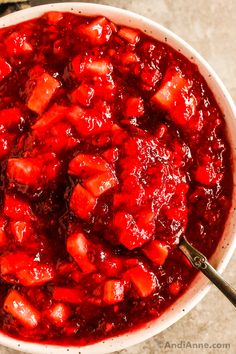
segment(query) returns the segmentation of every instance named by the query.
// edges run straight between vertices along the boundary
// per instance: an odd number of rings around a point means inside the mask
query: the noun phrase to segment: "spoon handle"
[[[211,282],[215,284],[218,289],[230,300],[232,304],[236,307],[236,290],[222,278],[219,274],[210,264],[207,260],[206,257],[191,245],[190,244],[185,237],[182,237],[180,242],[179,247],[194,267],[201,271]]]

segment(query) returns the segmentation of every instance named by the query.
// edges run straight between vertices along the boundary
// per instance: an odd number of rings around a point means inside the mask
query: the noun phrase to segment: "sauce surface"
[[[183,235],[208,257],[212,255],[221,237],[231,204],[232,192],[232,176],[229,144],[227,140],[223,116],[212,94],[197,67],[170,47],[134,29],[118,26],[103,17],[89,18],[68,13],[50,12],[39,18],[0,30],[0,163],[1,173],[0,196],[0,327],[1,331],[17,338],[34,341],[84,345],[131,330],[160,315],[187,289],[196,273],[178,249],[179,240]]]

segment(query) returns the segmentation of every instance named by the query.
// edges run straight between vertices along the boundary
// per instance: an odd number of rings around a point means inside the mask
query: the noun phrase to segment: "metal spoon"
[[[207,260],[206,257],[191,245],[184,236],[181,239],[179,246],[180,249],[185,255],[194,267],[202,272],[211,282],[215,284],[218,289],[230,300],[232,304],[236,307],[236,290],[222,278],[218,272],[213,268]]]

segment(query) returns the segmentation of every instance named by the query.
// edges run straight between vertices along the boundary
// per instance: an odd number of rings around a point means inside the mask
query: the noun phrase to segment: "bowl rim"
[[[225,228],[230,236],[229,240],[223,235],[221,240],[217,246],[217,250],[222,242],[225,249],[221,258],[215,261],[215,265],[217,270],[222,273],[236,249],[236,227],[234,223],[236,215],[235,206],[236,208],[236,142],[233,141],[233,133],[236,140],[236,108],[232,99],[228,91],[221,80],[216,73],[204,58],[184,40],[173,32],[156,22],[134,12],[122,9],[118,7],[92,3],[66,2],[68,3],[56,3],[37,6],[19,11],[0,18],[0,28],[7,27],[28,20],[38,17],[45,12],[52,11],[72,12],[81,15],[93,16],[101,14],[109,18],[116,23],[138,28],[133,23],[140,23],[143,31],[147,34],[160,41],[165,42],[176,49],[179,47],[179,51],[192,62],[197,64],[199,70],[209,86],[215,85],[218,97],[214,91],[214,95],[223,112],[227,111],[230,117],[228,122],[226,121],[232,153],[232,162],[234,178],[234,188],[232,198],[232,207]],[[152,337],[170,326],[179,320],[199,303],[207,293],[210,287],[208,281],[202,274],[198,274],[194,279],[191,285],[181,297],[157,319],[150,321],[141,327],[129,332],[92,344],[81,347],[77,346],[63,346],[59,345],[29,342],[13,338],[3,333],[0,333],[0,344],[16,350],[20,350],[31,353],[48,354],[63,354],[66,352],[74,354],[92,354],[94,351],[97,354],[104,354],[123,349],[139,343]],[[114,21],[115,16],[120,16],[123,20]],[[190,295],[191,298],[186,301],[186,295]],[[156,31],[159,35],[152,35]],[[218,100],[222,99],[222,105]],[[174,309],[178,307],[178,312]],[[211,258],[214,258],[215,252]],[[147,28],[146,32],[143,28]]]

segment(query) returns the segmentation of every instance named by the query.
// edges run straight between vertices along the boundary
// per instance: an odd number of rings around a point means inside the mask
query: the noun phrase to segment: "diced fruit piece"
[[[109,171],[109,165],[104,159],[99,156],[95,156],[87,154],[78,154],[74,159],[70,161],[68,173],[77,176],[81,176],[81,177],[86,176],[95,175],[93,174]]]
[[[166,74],[163,80],[163,82],[161,86],[152,98],[153,102],[158,104],[159,105],[163,108],[169,111],[175,104],[176,100],[177,100],[180,93],[184,88],[188,89],[190,85],[189,84],[187,80],[183,77],[181,72],[179,71],[173,73],[170,69]]]
[[[54,269],[51,265],[41,264],[37,264],[35,261],[35,264],[29,266],[28,268],[22,269],[16,273],[16,277],[19,279],[20,283],[24,286],[39,286],[44,284],[54,279],[55,273]]]
[[[103,299],[106,304],[111,305],[115,304],[119,302],[123,301],[124,297],[124,285],[122,281],[116,280],[107,280],[104,285],[104,288]]]
[[[73,130],[72,125],[64,120],[60,121],[62,122],[56,122],[52,125],[49,128],[49,132],[46,126],[45,127],[48,133],[46,138],[44,141],[44,147],[45,151],[51,151],[56,153],[57,154],[67,151],[72,149],[79,144],[80,140],[73,134]],[[36,128],[35,132],[40,139],[42,132],[42,130],[38,129],[37,129]]]
[[[80,81],[81,79],[81,75],[86,76],[104,76],[109,75],[113,71],[113,67],[111,63],[106,59],[98,59],[91,57],[85,57],[83,58],[79,55],[72,60],[72,67],[76,76]]]
[[[78,183],[73,190],[70,201],[70,207],[74,213],[78,216],[83,219],[87,219],[90,217],[91,213],[95,207],[97,202],[96,198],[89,192]]]
[[[0,159],[4,159],[10,152],[13,146],[12,145],[14,140],[14,136],[9,135],[11,134],[4,133],[6,134],[0,134]]]
[[[69,236],[67,240],[67,249],[68,253],[72,256],[84,273],[90,273],[96,270],[96,268],[94,264],[90,261],[88,255],[89,251],[91,251],[92,247],[91,243],[89,242],[83,233],[77,233]]]
[[[162,242],[158,240],[154,240],[147,244],[142,248],[143,253],[154,263],[158,265],[163,265],[168,255],[168,247]]]
[[[189,131],[200,131],[202,128],[202,118],[198,111],[197,110],[198,101],[194,95],[190,92],[184,92],[185,88],[182,93],[178,99],[177,98],[176,103],[173,108],[169,111],[170,117],[174,122],[180,125],[184,128],[188,128]]]
[[[1,275],[11,274],[15,274],[18,271],[22,269],[26,268],[31,264],[33,263],[33,257],[30,257],[26,252],[20,251],[14,251],[16,252],[8,253],[4,254],[0,256],[0,271]]]
[[[63,18],[63,13],[56,11],[51,11],[46,14],[47,20],[50,25],[57,25],[59,21],[61,21]]]
[[[140,97],[130,97],[126,102],[125,113],[125,117],[128,118],[135,117],[139,117],[143,116],[144,112],[144,106],[143,99]]]
[[[8,239],[7,241],[7,236],[5,231],[5,227],[7,223],[6,219],[2,217],[0,217],[0,248],[6,246]]]
[[[4,303],[3,307],[6,312],[10,314],[16,319],[25,327],[29,329],[33,329],[33,328],[37,327],[40,322],[41,316],[39,311],[29,303],[30,302],[17,291],[15,290],[11,290],[8,294],[4,302]]]
[[[57,303],[53,305],[52,306],[48,311],[47,316],[49,319],[55,326],[60,327],[64,326],[71,314],[71,310],[68,306],[63,303]]]
[[[118,235],[120,243],[124,245],[127,248],[131,250],[137,247],[140,247],[150,239],[151,235],[150,235],[143,229],[140,230],[136,222],[131,214],[124,212],[117,212],[114,217],[113,223],[115,228],[118,230]]]
[[[70,303],[75,305],[80,304],[83,300],[83,293],[81,289],[74,288],[60,287],[55,287],[53,290],[53,298],[54,300],[63,302]]]
[[[168,289],[170,294],[174,296],[177,296],[179,293],[181,289],[181,285],[178,281],[174,281],[176,282],[173,282],[170,284]]]
[[[150,89],[154,88],[157,83],[162,79],[162,74],[159,68],[155,68],[148,66],[147,66],[143,68],[141,74],[141,79],[144,85],[147,85]]]
[[[10,36],[6,38],[5,43],[7,51],[10,56],[17,55],[24,55],[33,51],[33,49],[32,45],[28,42],[26,37],[25,35],[18,32],[13,32]]]
[[[146,297],[150,295],[156,290],[157,286],[157,280],[155,276],[152,272],[147,271],[144,267],[143,267],[139,265],[135,267],[130,269],[126,272],[126,273],[128,277],[131,281],[138,293],[141,297]]]
[[[127,52],[123,54],[122,54],[121,58],[121,62],[123,65],[127,65],[135,63],[140,61],[140,59],[137,55],[136,53],[132,52]]]
[[[100,262],[97,263],[98,269],[107,277],[115,277],[120,275],[122,271],[123,267],[123,260],[121,257],[117,257],[112,255],[108,255],[104,250],[105,249],[101,249],[100,258]]]
[[[77,105],[73,106],[72,106],[70,110],[68,112],[68,118],[71,123],[77,127],[79,131],[79,126],[84,120],[87,113],[87,111],[83,108]]]
[[[95,45],[101,45],[109,41],[110,38],[112,34],[112,30],[106,18],[105,17],[101,17],[96,19],[88,24],[83,24],[78,27],[78,33],[84,37],[88,40],[90,44]]]
[[[15,108],[11,108],[0,110],[0,131],[4,132],[9,130],[14,129],[21,123],[23,122],[23,118],[21,112],[19,108],[13,107]]]
[[[68,114],[68,118],[75,127],[77,131],[81,136],[86,137],[93,135],[100,134],[104,132],[110,131],[112,128],[112,123],[113,125],[111,110],[110,106],[105,103],[107,102],[97,102],[93,109],[85,110],[78,106],[72,107]]]
[[[15,195],[6,194],[5,196],[4,205],[4,214],[10,218],[11,219],[15,220],[30,221],[35,220],[35,217],[30,206],[27,202],[20,198]]]
[[[137,224],[142,227],[144,228],[152,223],[152,222],[155,218],[155,214],[151,208],[151,207],[142,210],[138,212],[137,219]]]
[[[54,124],[62,119],[66,116],[67,107],[54,104],[50,109],[41,116],[31,128],[38,131],[46,130]]]
[[[13,235],[16,242],[21,243],[25,242],[30,236],[32,233],[32,228],[28,222],[22,221],[11,221],[9,224],[10,229]]]
[[[84,106],[89,106],[94,95],[94,91],[95,92],[93,87],[88,85],[89,84],[82,83],[79,87],[72,92],[70,96],[71,98],[72,103],[76,104],[80,104]]]
[[[41,167],[39,162],[38,159],[24,158],[12,158],[8,160],[7,171],[8,179],[13,180],[18,183],[25,184],[30,186],[34,186],[38,184],[40,180],[41,176]]]
[[[95,97],[107,102],[114,102],[116,91],[117,93],[117,85],[116,83],[110,75],[104,78],[96,79],[94,81],[93,87],[95,92],[94,95]]]
[[[51,182],[55,183],[61,168],[61,162],[58,158],[54,152],[50,152],[43,154],[40,156],[38,156],[38,161],[39,167],[41,164],[41,174],[40,185],[47,185]],[[55,139],[54,142],[55,144]]]
[[[152,101],[156,104],[161,108],[167,110],[169,114],[169,118],[177,124],[181,126],[186,130],[194,131],[198,131],[202,129],[202,119],[200,115],[196,115],[196,111],[199,100],[194,95],[190,90],[192,86],[192,81],[188,79],[183,77],[182,71],[177,71],[173,72],[173,69],[169,69],[165,75],[163,82],[161,86],[154,96],[152,97]]]
[[[42,114],[48,105],[53,96],[57,90],[60,86],[60,83],[53,77],[47,73],[43,73],[38,79],[36,83],[36,85],[27,103],[28,108],[35,112],[39,114]]]
[[[114,163],[118,160],[119,156],[119,152],[118,148],[114,147],[116,148],[112,148],[107,150],[102,154],[105,159],[110,163]]]
[[[101,76],[107,75],[111,73],[113,69],[112,64],[111,64],[105,59],[101,59],[99,60],[92,60],[87,63],[86,68],[86,73],[88,73],[92,75],[96,75]]]
[[[3,58],[0,57],[0,81],[1,81],[6,77],[12,72],[12,68],[10,64]]]
[[[114,186],[118,185],[118,181],[116,177],[112,171],[108,171],[108,172],[103,173],[90,178],[84,183],[87,189],[96,197],[98,197],[110,189],[116,187]]]
[[[155,232],[155,213],[149,208],[148,208],[140,211],[136,216],[136,221],[139,228],[145,230],[148,234],[153,235]]]
[[[123,27],[118,31],[118,35],[122,38],[124,39],[131,44],[135,44],[140,40],[139,31],[131,28]]]

